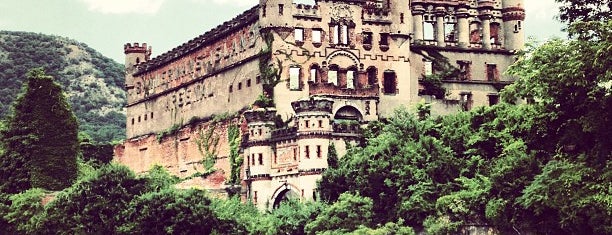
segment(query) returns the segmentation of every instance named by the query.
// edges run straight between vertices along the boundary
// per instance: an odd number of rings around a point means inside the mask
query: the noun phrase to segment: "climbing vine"
[[[197,134],[195,140],[198,150],[202,157],[201,163],[204,168],[204,172],[199,172],[194,166],[194,170],[197,172],[191,177],[200,176],[205,176],[210,174],[215,171],[214,166],[216,162],[217,158],[219,141],[220,139],[219,135],[215,133],[216,128],[216,124],[211,124],[208,128],[200,130]]]
[[[234,184],[240,184],[240,168],[242,164],[243,160],[239,155],[240,141],[241,141],[240,134],[240,130],[236,124],[232,124],[228,126],[227,135],[228,133],[228,141],[230,150],[229,157],[230,165],[231,169],[229,183]]]
[[[264,95],[267,95],[269,97],[273,97],[273,92],[274,88],[280,81],[280,75],[282,72],[282,63],[277,58],[277,68],[272,63],[272,51],[271,51],[273,40],[273,36],[271,32],[262,32],[263,38],[266,44],[266,48],[260,52],[259,63],[259,69],[261,73],[261,78],[263,83]]]

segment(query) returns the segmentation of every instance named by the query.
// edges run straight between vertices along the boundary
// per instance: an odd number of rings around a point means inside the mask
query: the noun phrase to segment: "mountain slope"
[[[125,138],[125,115],[123,109],[126,97],[124,90],[124,69],[122,65],[102,55],[86,45],[73,40],[61,37],[41,34],[22,32],[0,31],[0,119],[10,114],[10,105],[19,92],[28,70],[38,67],[43,67],[48,74],[54,77],[64,90],[75,114],[79,120],[80,130],[90,135],[94,142],[105,142]]]

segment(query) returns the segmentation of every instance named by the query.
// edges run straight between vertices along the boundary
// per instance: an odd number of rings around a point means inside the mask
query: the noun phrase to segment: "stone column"
[[[481,16],[482,32],[482,36],[483,34],[482,40],[483,48],[489,50],[492,48],[491,43],[490,24],[490,15],[483,15],[485,16]]]
[[[445,42],[444,23],[444,17],[446,13],[445,8],[443,7],[437,7],[435,8],[436,18],[436,26],[435,30],[436,32],[435,37],[437,42],[437,46],[444,47],[446,46]]]
[[[425,11],[423,7],[419,5],[415,5],[412,9],[413,18],[414,30],[413,35],[414,41],[418,42],[423,41],[424,37],[423,20],[423,15]]]
[[[458,22],[458,46],[461,48],[468,48],[470,43],[469,38],[470,31],[469,27],[468,16],[469,18],[469,13],[467,9],[465,8],[459,8],[456,15]]]

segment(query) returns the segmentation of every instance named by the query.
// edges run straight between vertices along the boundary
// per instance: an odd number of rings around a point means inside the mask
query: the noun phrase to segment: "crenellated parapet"
[[[124,54],[128,54],[135,53],[144,54],[146,60],[149,60],[152,52],[152,47],[149,46],[148,48],[147,43],[143,43],[141,46],[138,42],[132,44],[130,43],[126,43],[124,46]]]
[[[259,109],[248,110],[243,113],[244,116],[247,121],[248,124],[259,123],[272,122],[273,124],[275,117],[276,119],[276,109],[272,108],[257,108]]]
[[[315,97],[311,97],[308,99],[304,99],[292,102],[291,105],[295,112],[299,115],[306,112],[319,112],[332,113],[332,110],[334,101],[330,99],[324,98]]]

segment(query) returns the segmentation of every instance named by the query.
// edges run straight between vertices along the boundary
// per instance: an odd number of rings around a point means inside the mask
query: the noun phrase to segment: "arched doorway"
[[[273,209],[277,209],[280,205],[281,203],[292,200],[299,200],[300,198],[298,194],[293,190],[289,189],[284,189],[278,193],[274,200]]]

